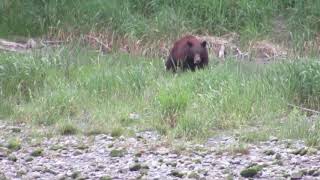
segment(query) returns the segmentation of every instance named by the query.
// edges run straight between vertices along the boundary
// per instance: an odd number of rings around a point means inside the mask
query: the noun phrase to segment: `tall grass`
[[[231,0],[213,0],[191,1],[177,0],[173,1],[167,0],[125,0],[121,1],[111,0],[107,1],[101,0],[50,0],[46,1],[26,0],[4,0],[0,2],[0,35],[29,35],[33,36],[42,34],[52,30],[52,28],[76,32],[80,31],[84,32],[93,29],[100,29],[116,32],[121,35],[125,34],[134,37],[148,39],[160,38],[164,36],[174,37],[184,32],[192,32],[218,34],[233,31],[239,32],[243,38],[248,39],[263,35],[268,35],[272,28],[272,22],[275,17],[279,15],[284,15],[285,19],[283,23],[289,27],[289,31],[293,33],[293,40],[297,41],[301,39],[312,39],[314,34],[319,31],[320,3],[316,0],[298,1],[300,0],[264,0],[260,1],[242,0],[237,1]]]
[[[318,62],[313,60],[302,62],[289,62],[262,67],[255,64],[237,62],[231,59],[222,64],[210,64],[208,69],[195,72],[189,72],[174,74],[165,72],[162,61],[158,59],[151,59],[119,54],[103,56],[82,50],[76,57],[71,53],[59,53],[49,51],[43,54],[33,54],[21,55],[2,53],[0,60],[0,110],[0,118],[24,121],[36,125],[41,124],[58,128],[57,132],[65,132],[64,127],[84,133],[95,133],[119,131],[130,133],[130,128],[125,132],[123,128],[131,127],[155,129],[165,135],[190,139],[207,137],[213,132],[223,130],[244,129],[250,127],[270,128],[269,132],[280,133],[282,137],[303,138],[312,137],[313,144],[317,144],[319,140],[318,133],[306,132],[308,128],[295,130],[300,133],[293,137],[291,132],[286,132],[284,127],[302,123],[301,118],[290,118],[283,122],[280,118],[291,112],[287,104],[289,103],[318,110],[320,106],[319,95],[319,87]],[[130,118],[130,113],[138,114],[138,121]],[[59,52],[70,51],[64,47]],[[299,112],[297,117],[303,117],[303,113]],[[27,92],[22,91],[21,83]]]

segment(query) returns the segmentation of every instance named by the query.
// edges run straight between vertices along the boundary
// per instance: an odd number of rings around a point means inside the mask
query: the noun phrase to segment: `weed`
[[[69,121],[65,121],[67,122],[60,122],[58,125],[58,129],[60,133],[60,134],[65,135],[69,135],[76,134],[78,132],[78,128],[75,125],[75,124]]]
[[[21,141],[20,140],[16,138],[13,138],[8,141],[7,148],[11,150],[16,151],[20,149],[21,149]]]
[[[57,55],[54,51],[44,55],[15,55],[4,53],[0,54],[5,60],[0,61],[7,67],[14,67],[11,73],[1,73],[0,100],[1,113],[8,119],[16,119],[31,124],[36,127],[40,124],[48,126],[56,126],[63,135],[77,132],[80,128],[86,134],[109,133],[116,137],[122,135],[125,128],[155,129],[162,134],[189,140],[206,138],[216,131],[227,130],[241,130],[240,139],[245,141],[266,140],[270,133],[286,138],[298,138],[307,140],[308,144],[315,145],[319,143],[318,124],[313,121],[309,123],[303,122],[306,118],[302,112],[298,111],[294,112],[287,105],[288,103],[310,108],[318,109],[319,105],[317,61],[311,60],[293,63],[288,62],[258,67],[251,63],[240,63],[229,59],[224,63],[216,65],[210,65],[206,70],[174,74],[164,72],[162,62],[158,60],[118,54],[106,56],[87,52],[83,50],[76,61],[67,52]],[[28,100],[23,100],[21,93],[16,87],[21,78],[27,83],[31,93]],[[140,118],[131,123],[128,117],[131,112],[138,112]],[[62,59],[70,59],[70,65],[65,64]],[[251,131],[241,132],[247,129],[257,129],[257,131]],[[65,71],[69,65],[67,76]],[[21,56],[22,61],[18,62]],[[16,71],[21,70],[26,73]]]
[[[113,130],[112,128],[111,135],[113,137],[120,137],[123,133],[123,129],[121,128],[114,128]]]
[[[186,108],[188,104],[188,101],[190,97],[190,94],[187,89],[179,88],[180,87],[176,88],[169,88],[164,90],[160,90],[159,94],[158,94],[156,99],[159,105],[159,109],[161,110],[162,116],[162,117],[168,125],[172,128],[176,126],[177,122],[181,115],[183,115]]]
[[[245,144],[241,143],[237,144],[234,144],[227,148],[227,150],[228,152],[235,155],[236,154],[244,154],[242,155],[248,154],[250,153],[249,149]]]

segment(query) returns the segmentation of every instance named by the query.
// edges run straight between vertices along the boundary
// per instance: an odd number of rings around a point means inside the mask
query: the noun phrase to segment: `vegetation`
[[[21,149],[21,143],[20,139],[16,138],[12,138],[10,139],[9,140],[7,146],[7,148],[13,151],[17,151],[17,150]]]
[[[288,26],[288,30],[292,33],[292,39],[297,43],[302,43],[301,39],[312,39],[314,35],[320,29],[319,16],[320,2],[317,0],[309,0],[305,1],[295,0],[263,0],[259,1],[243,0],[236,1],[232,0],[204,0],[200,1],[188,0],[177,0],[173,1],[169,0],[110,0],[106,1],[102,0],[50,0],[46,1],[28,0],[5,0],[0,2],[0,35],[29,35],[33,36],[54,31],[85,32],[92,30],[98,30],[111,31],[121,35],[126,35],[135,38],[151,39],[169,37],[174,37],[185,32],[191,32],[221,34],[232,31],[239,32],[244,39],[250,39],[262,36],[271,35],[274,19],[278,17],[284,17],[284,24]]]
[[[318,145],[320,141],[320,125],[318,120],[313,120],[304,112],[287,104],[316,110],[320,110],[320,63],[314,59],[289,59],[284,62],[261,66],[253,63],[238,62],[230,58],[224,63],[217,64],[211,63],[207,69],[193,73],[189,72],[174,74],[164,71],[162,59],[142,57],[118,53],[104,55],[93,53],[87,49],[76,44],[70,44],[59,48],[25,54],[0,53],[0,118],[23,121],[35,125],[43,125],[55,127],[61,134],[87,133],[85,134],[110,133],[115,137],[130,133],[132,126],[139,129],[155,129],[162,134],[177,138],[194,139],[202,139],[222,130],[239,130],[242,141],[251,141],[265,139],[270,134],[285,138],[294,138],[305,139],[311,145]],[[58,36],[62,33],[82,34],[90,31],[97,32],[113,33],[117,36],[152,41],[167,38],[174,38],[186,32],[202,34],[208,33],[220,35],[232,31],[239,32],[242,40],[248,40],[265,37],[272,39],[274,34],[274,23],[279,21],[290,35],[289,40],[293,42],[294,48],[302,48],[305,41],[312,40],[320,29],[319,18],[320,1],[316,0],[263,0],[259,1],[239,0],[204,0],[200,1],[170,0],[89,0],[50,0],[46,1],[28,0],[5,0],[0,2],[0,36],[12,37],[13,35],[32,36]],[[129,113],[137,113],[139,118],[130,120]]]
[[[138,128],[153,128],[164,134],[175,137],[192,138],[204,138],[220,130],[245,129],[252,126],[263,126],[266,131],[260,129],[255,132],[242,133],[243,140],[251,136],[259,137],[255,133],[272,132],[282,137],[303,138],[308,140],[312,144],[318,144],[320,138],[318,121],[311,121],[307,125],[305,116],[302,112],[289,108],[288,103],[317,110],[320,108],[319,89],[319,76],[320,63],[314,60],[286,62],[261,66],[251,63],[241,63],[230,59],[224,63],[215,65],[212,62],[207,70],[174,74],[165,72],[162,60],[137,57],[124,54],[117,54],[106,56],[81,51],[76,57],[64,55],[59,55],[55,52],[40,56],[36,53],[27,55],[19,55],[2,52],[0,60],[1,106],[5,108],[1,116],[35,124],[56,125],[58,132],[65,134],[74,133],[79,130],[85,133],[92,131],[92,127],[99,127],[104,132],[109,132],[116,136],[121,135],[127,123]],[[134,120],[127,119],[132,111],[140,114],[140,119]]]

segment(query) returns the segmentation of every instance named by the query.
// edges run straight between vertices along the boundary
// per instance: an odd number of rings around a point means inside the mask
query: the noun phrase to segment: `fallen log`
[[[36,43],[33,39],[30,39],[25,43],[24,44],[22,43],[13,42],[2,39],[0,39],[0,50],[15,52],[18,52],[23,53],[27,52],[36,47],[37,44]]]

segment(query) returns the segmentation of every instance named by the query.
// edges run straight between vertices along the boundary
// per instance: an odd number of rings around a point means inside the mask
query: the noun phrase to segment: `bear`
[[[165,64],[166,69],[167,71],[171,70],[176,73],[177,68],[181,68],[182,71],[189,70],[193,71],[193,72],[197,69],[202,69],[207,66],[209,61],[208,56],[207,43],[205,40],[203,41],[198,40],[195,36],[189,35],[188,35],[181,38],[175,42],[172,48]]]

